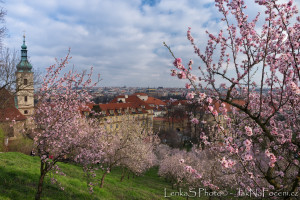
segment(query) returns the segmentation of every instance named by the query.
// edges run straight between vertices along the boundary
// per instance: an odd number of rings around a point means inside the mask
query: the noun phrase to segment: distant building
[[[166,103],[163,101],[159,99],[152,97],[148,96],[148,94],[144,93],[135,93],[131,95],[122,95],[118,96],[111,101],[111,103],[124,103],[137,102],[141,104],[149,106],[153,111],[154,117],[162,117],[165,113],[166,115]]]
[[[121,122],[122,122],[128,118],[130,118],[136,120],[145,130],[149,130],[152,129],[153,123],[153,111],[149,106],[141,104],[142,103],[136,102],[132,102],[130,103],[119,103],[97,104],[92,104],[88,105],[91,110],[97,113],[96,117],[100,119],[100,126],[104,126],[102,127],[109,131],[117,130],[120,126]],[[87,117],[91,116],[91,112],[86,110],[82,110],[83,114]]]
[[[147,88],[146,91],[146,93],[151,95],[152,94],[156,94],[157,92],[155,88]]]

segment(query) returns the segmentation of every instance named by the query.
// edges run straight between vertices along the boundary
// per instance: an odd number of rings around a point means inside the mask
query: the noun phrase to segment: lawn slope
[[[104,188],[95,187],[93,195],[89,193],[87,188],[84,174],[81,168],[71,164],[59,163],[58,165],[67,176],[56,176],[64,190],[61,190],[57,184],[51,184],[49,175],[45,181],[42,199],[47,200],[61,200],[74,199],[82,200],[87,199],[100,200],[145,200],[168,199],[179,199],[183,200],[187,198],[181,197],[164,198],[164,191],[165,187],[168,192],[173,191],[168,183],[162,178],[157,176],[157,168],[151,168],[144,176],[128,179],[126,178],[120,183],[121,170],[117,169],[113,170],[106,178],[105,181]],[[0,200],[19,200],[34,199],[35,194],[39,177],[39,158],[25,155],[21,153],[0,153]]]

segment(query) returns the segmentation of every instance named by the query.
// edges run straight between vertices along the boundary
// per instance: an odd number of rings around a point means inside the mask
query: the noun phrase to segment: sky
[[[167,43],[172,49],[176,57],[181,57],[186,64],[190,59],[194,59],[196,69],[200,64],[200,59],[193,52],[193,48],[187,39],[186,34],[188,27],[192,27],[192,32],[198,46],[204,46],[207,40],[206,29],[215,34],[223,26],[213,0],[41,0],[5,0],[3,6],[7,12],[6,19],[7,34],[3,45],[13,50],[19,50],[22,43],[24,31],[26,35],[26,43],[28,47],[28,56],[33,67],[41,71],[55,63],[55,58],[59,59],[65,57],[70,47],[72,58],[68,67],[74,67],[79,71],[93,67],[95,78],[99,72],[102,79],[99,86],[172,87],[184,87],[185,81],[170,76],[170,69],[173,69],[172,63],[173,59],[167,48],[163,46],[163,42]],[[249,13],[254,15],[259,8],[251,2]]]

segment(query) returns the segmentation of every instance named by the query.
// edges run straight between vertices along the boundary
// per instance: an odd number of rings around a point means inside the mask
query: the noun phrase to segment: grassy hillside
[[[67,176],[58,176],[58,180],[65,189],[62,191],[59,186],[51,184],[48,176],[45,182],[42,199],[64,200],[68,199],[77,200],[91,199],[96,200],[100,199],[111,200],[147,200],[164,199],[164,189],[166,188],[168,195],[172,190],[169,183],[165,182],[163,178],[157,176],[157,169],[153,168],[144,175],[145,176],[127,179],[120,183],[121,170],[116,169],[109,174],[105,180],[104,188],[95,187],[93,195],[88,192],[83,172],[81,168],[77,166],[69,164],[59,163],[59,165],[62,170]],[[19,200],[34,199],[34,198],[39,177],[39,158],[25,155],[21,153],[0,153],[0,199],[9,200]],[[179,199],[184,200],[186,197],[178,197],[166,198],[169,199]]]

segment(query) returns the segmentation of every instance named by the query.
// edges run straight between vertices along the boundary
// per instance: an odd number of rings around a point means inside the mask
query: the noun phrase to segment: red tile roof
[[[166,106],[166,103],[163,101],[159,99],[153,97],[149,97],[147,94],[143,93],[135,93],[135,94],[127,96],[127,98],[124,97],[126,96],[124,95],[120,95],[114,98],[110,103],[118,103],[118,99],[120,98],[125,98],[125,100],[126,103],[133,103],[133,104],[141,106],[142,105],[144,106],[146,110],[150,110],[154,108],[152,107],[165,106]],[[141,100],[138,96],[138,95],[143,96],[148,96],[147,100],[145,101]]]
[[[152,97],[148,97],[147,101],[145,101],[146,103],[155,105],[156,106],[166,106],[166,103],[163,101],[159,99]]]
[[[90,104],[87,106],[91,109],[95,106],[99,105],[101,112],[104,111],[105,111],[105,116],[116,115],[127,114],[125,113],[132,114],[146,114],[148,113],[145,108],[142,108],[142,106],[138,104],[134,103],[109,103],[107,104]],[[82,109],[81,111],[85,112],[89,112],[89,110],[87,109]]]
[[[128,98],[125,99],[126,103],[131,103],[135,106],[144,106],[144,109],[149,110],[150,110],[154,109],[150,107],[146,102],[142,100],[138,97],[134,95],[129,95]],[[111,101],[109,102],[112,103],[118,103],[118,98],[125,98],[125,97],[121,97],[119,96],[115,98]],[[122,104],[124,103],[120,103],[118,104]]]
[[[3,89],[0,89],[0,122],[11,121],[13,120],[18,121],[26,120],[26,117],[20,113],[20,112],[15,106],[14,98],[12,94],[10,94],[5,88],[1,88]]]

